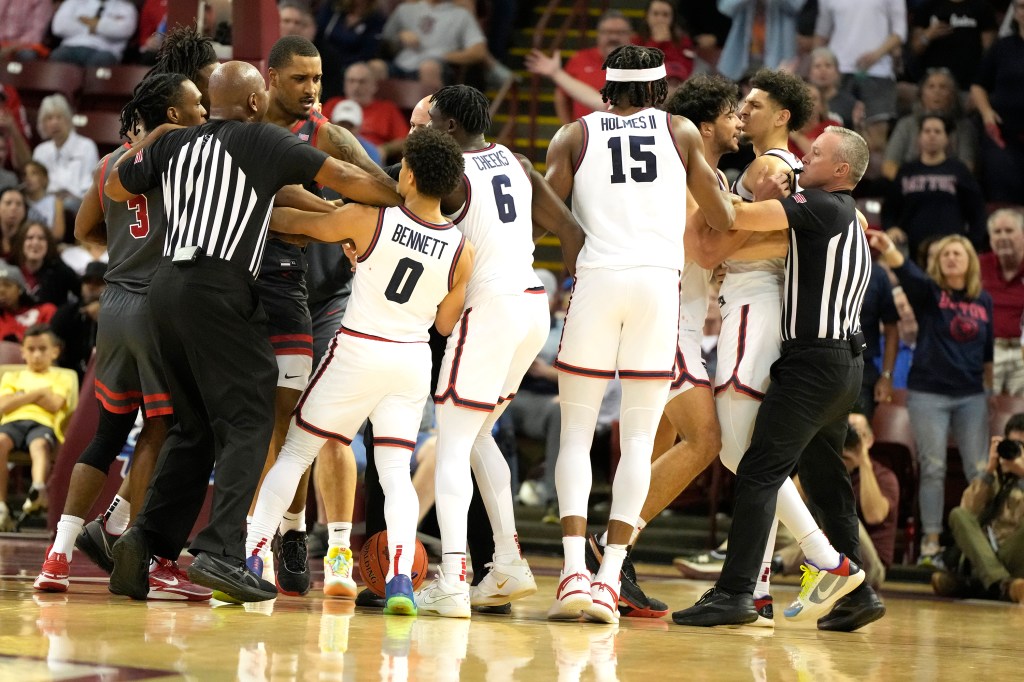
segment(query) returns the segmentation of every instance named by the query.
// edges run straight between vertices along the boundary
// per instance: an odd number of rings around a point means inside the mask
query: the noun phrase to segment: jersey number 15
[[[635,182],[642,183],[653,182],[657,177],[657,157],[653,151],[643,149],[644,146],[653,146],[655,142],[654,136],[629,136],[629,155],[635,161],[643,165],[630,167],[630,176]],[[623,166],[622,137],[613,137],[608,140],[608,146],[612,155],[612,165],[611,184],[622,184],[626,182],[626,177]]]

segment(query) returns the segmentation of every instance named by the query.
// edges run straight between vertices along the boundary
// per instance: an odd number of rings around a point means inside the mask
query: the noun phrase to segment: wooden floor
[[[450,680],[707,680],[893,680],[908,681],[1021,679],[1024,607],[988,602],[954,602],[930,598],[920,590],[883,592],[889,615],[860,632],[849,634],[818,632],[813,625],[785,623],[780,610],[797,593],[793,584],[773,588],[780,619],[774,631],[750,627],[710,630],[679,627],[665,620],[622,619],[620,626],[547,622],[543,617],[555,588],[556,559],[535,559],[540,592],[516,605],[513,617],[474,615],[473,620],[385,617],[378,611],[355,609],[350,602],[326,600],[315,590],[305,598],[285,597],[251,608],[165,602],[134,602],[108,594],[104,577],[83,557],[76,557],[71,591],[63,596],[34,593],[31,586],[46,544],[0,537],[0,677],[1,681],[166,679],[275,681]],[[639,568],[645,587],[677,609],[690,605],[710,584],[671,578],[662,567]]]

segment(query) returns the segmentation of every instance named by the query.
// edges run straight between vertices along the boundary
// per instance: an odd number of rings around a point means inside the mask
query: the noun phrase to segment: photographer
[[[958,551],[963,556],[957,561],[946,561],[952,570],[936,572],[932,577],[933,590],[941,596],[990,598],[1016,602],[1024,601],[1024,488],[1020,480],[1024,475],[1024,412],[1012,416],[1005,428],[1005,438],[992,437],[987,464],[983,476],[973,481],[963,494],[960,505],[950,513],[949,521]]]

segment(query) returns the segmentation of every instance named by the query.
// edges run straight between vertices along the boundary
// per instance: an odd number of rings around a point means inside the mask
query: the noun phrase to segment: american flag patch
[[[309,140],[309,135],[305,133],[301,133],[299,134],[298,135],[299,139],[305,142]]]
[[[140,150],[135,156],[134,161],[135,164],[142,162],[143,158],[143,154],[144,150]]]
[[[791,196],[795,202],[802,204],[806,203],[806,199],[802,193],[796,193]]]

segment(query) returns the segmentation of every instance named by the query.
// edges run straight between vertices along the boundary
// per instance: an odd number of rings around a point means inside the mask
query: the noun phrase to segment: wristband
[[[880,378],[891,380],[892,378],[892,371],[887,370],[883,370],[880,374]]]

